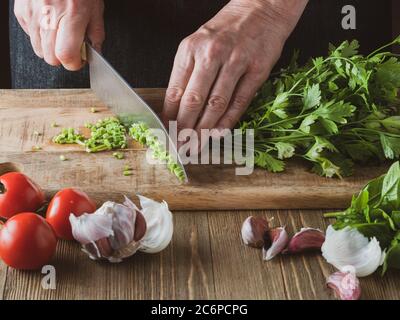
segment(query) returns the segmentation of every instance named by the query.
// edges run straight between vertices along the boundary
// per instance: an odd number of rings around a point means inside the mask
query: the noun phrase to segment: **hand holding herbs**
[[[400,155],[400,114],[397,93],[400,83],[400,62],[397,55],[384,51],[389,46],[400,43],[400,36],[391,43],[366,56],[358,54],[359,45],[357,41],[346,41],[336,48],[331,46],[329,56],[311,59],[305,66],[297,66],[296,55],[291,64],[274,78],[265,83],[253,101],[240,125],[241,130],[255,129],[255,144],[254,148],[255,164],[272,172],[282,172],[286,166],[284,160],[295,157],[305,159],[313,165],[312,171],[327,177],[340,177],[351,175],[353,164],[373,160],[398,159]]]

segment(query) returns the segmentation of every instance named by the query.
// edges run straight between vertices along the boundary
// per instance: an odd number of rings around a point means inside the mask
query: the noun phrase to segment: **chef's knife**
[[[128,127],[134,122],[145,122],[151,129],[161,129],[165,134],[167,138],[167,145],[164,146],[166,149],[182,168],[185,174],[185,180],[188,180],[186,172],[179,155],[176,146],[167,131],[163,124],[156,114],[140,97],[129,85],[99,53],[89,44],[85,43],[83,51],[83,55],[89,64],[91,88],[98,98],[108,106],[111,110],[120,120],[124,125]]]

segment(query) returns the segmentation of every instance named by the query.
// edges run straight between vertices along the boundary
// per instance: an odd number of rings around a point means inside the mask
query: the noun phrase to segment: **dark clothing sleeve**
[[[106,30],[106,39],[102,52],[110,62],[133,87],[167,87],[177,47],[182,39],[195,31],[218,12],[229,0],[146,0],[142,1],[122,0],[106,0],[105,18]],[[338,43],[346,39],[359,39],[364,52],[368,52],[391,39],[391,0],[333,0],[329,1],[311,0],[295,31],[289,39],[278,67],[287,63],[295,48],[300,49],[302,61],[311,56],[326,54],[329,42]],[[14,1],[10,0],[10,37],[12,80],[12,88],[76,88],[89,87],[88,73],[87,68],[79,72],[69,72],[60,67],[49,66],[42,60],[36,57],[31,47],[30,41],[18,24],[12,10]],[[357,9],[357,30],[343,30],[341,26],[341,7],[352,3]]]
[[[103,47],[103,54],[123,77],[134,87],[163,87],[167,86],[175,55],[178,45],[183,38],[197,30],[200,26],[215,15],[229,0],[186,1],[182,0],[151,0],[141,1],[123,0],[113,1],[105,1],[106,7],[105,12],[106,40]],[[89,87],[88,72],[87,68],[79,72],[69,72],[60,67],[53,67],[48,65],[34,54],[29,38],[19,25],[13,13],[13,0],[10,0],[10,36],[12,79],[12,88],[82,88]]]

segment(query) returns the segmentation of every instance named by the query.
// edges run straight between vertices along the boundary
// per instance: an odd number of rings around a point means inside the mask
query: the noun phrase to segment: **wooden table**
[[[291,256],[281,256],[269,262],[262,262],[261,251],[244,246],[241,241],[240,230],[242,223],[248,215],[258,215],[273,219],[272,226],[287,225],[289,233],[293,234],[302,227],[315,227],[325,230],[329,222],[323,218],[323,210],[265,210],[261,211],[174,211],[175,229],[173,241],[165,251],[157,255],[137,254],[119,265],[92,261],[81,251],[77,243],[59,242],[56,254],[51,263],[56,269],[56,290],[44,290],[41,285],[43,275],[39,272],[23,272],[10,269],[0,262],[0,299],[333,299],[332,292],[326,288],[325,278],[335,270],[318,254]],[[46,142],[52,137],[37,137],[28,133],[37,127],[42,128],[43,119],[36,114],[34,109],[48,106],[48,112],[52,112],[54,106],[60,108],[65,104],[71,107],[54,120],[67,121],[76,108],[85,108],[87,115],[79,120],[96,116],[87,111],[95,101],[86,91],[64,91],[55,96],[53,92],[25,92],[1,91],[0,114],[3,120],[0,124],[0,141],[0,145],[5,151],[0,154],[0,162],[7,161],[7,152],[16,149],[22,156],[10,155],[11,160],[21,160],[23,156],[39,138]],[[58,156],[48,156],[57,151],[56,147],[44,143],[44,153],[37,154],[36,161],[40,160],[40,166],[26,159],[25,170],[42,184],[46,179],[53,180],[50,193],[75,181],[79,181],[80,176],[69,179],[60,174],[53,176],[43,170],[54,172],[61,165]],[[400,272],[391,271],[383,278],[378,274],[361,280],[364,299],[400,299]],[[358,190],[361,184],[371,173],[365,170],[363,179],[347,180],[352,182],[335,182],[331,180],[323,180],[324,188],[329,183],[334,191],[347,189],[338,199],[349,195],[349,191]],[[302,173],[291,180],[289,175],[285,181],[305,181],[304,190],[299,191],[299,197],[310,188],[307,183],[319,186],[317,176]],[[90,189],[91,179],[107,178],[111,175],[94,173],[81,176],[86,179],[84,189],[96,195],[95,190]],[[141,91],[154,106],[161,102],[159,91]],[[168,196],[177,210],[186,210],[184,205],[173,199],[173,191],[177,182],[172,181]],[[267,184],[280,179],[258,172],[258,180]],[[163,177],[167,182],[173,178],[161,167],[154,176]],[[110,194],[107,188],[107,192],[98,193],[96,200],[106,201]],[[262,194],[268,201],[274,188],[272,183]],[[132,180],[131,186],[145,187],[148,180],[143,178],[140,182]],[[315,195],[307,200],[307,207],[320,203]],[[63,165],[74,164],[80,155],[71,152],[71,160]],[[237,203],[218,203],[226,208],[237,208]],[[250,181],[246,184],[255,190],[259,184]],[[192,190],[193,194],[201,188],[206,190],[204,183]],[[293,205],[292,200],[285,198],[285,205]],[[33,120],[36,126],[26,125]],[[109,155],[101,155],[108,162]],[[320,194],[328,191],[319,189]],[[50,129],[45,127],[46,135]],[[248,207],[242,203],[243,209]],[[297,169],[294,174],[300,174]]]
[[[319,227],[324,229],[328,222],[323,219],[321,211],[281,211],[233,212],[178,212],[174,213],[175,225],[174,237],[170,246],[162,253],[153,255],[138,254],[120,264],[110,264],[103,262],[94,262],[88,259],[75,243],[59,242],[57,253],[52,262],[56,269],[56,290],[44,290],[41,285],[43,275],[39,272],[25,272],[13,270],[1,263],[0,268],[0,298],[5,299],[335,299],[331,291],[325,287],[325,278],[335,270],[318,254],[312,254],[296,256],[281,256],[269,262],[262,262],[261,251],[243,246],[240,236],[241,223],[250,214],[274,218],[274,225],[287,224],[289,232],[293,232],[303,226]],[[400,272],[390,271],[383,279],[379,274],[361,279],[362,299],[400,299]]]

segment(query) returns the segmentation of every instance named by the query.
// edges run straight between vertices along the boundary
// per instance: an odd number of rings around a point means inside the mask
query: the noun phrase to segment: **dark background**
[[[396,0],[311,0],[304,15],[294,33],[290,38],[281,62],[285,64],[292,52],[292,48],[301,47],[303,54],[303,58],[312,55],[320,55],[326,52],[328,42],[338,43],[345,38],[350,39],[357,38],[360,42],[364,52],[368,52],[380,45],[389,41],[397,32],[400,21],[400,1]],[[1,63],[0,72],[0,88],[10,88],[9,53],[8,24],[8,1],[0,0],[0,59]],[[357,6],[357,30],[351,31],[343,31],[340,26],[341,16],[340,8],[346,4],[352,4]],[[167,70],[171,68],[172,56],[171,54],[171,61],[166,61],[165,66],[159,66]],[[166,23],[162,19],[157,22],[161,26]],[[151,29],[156,33],[157,25],[153,25]],[[143,2],[143,11],[146,6]],[[195,2],[192,8],[196,8]],[[164,72],[166,77],[168,72]]]
[[[8,1],[0,0],[0,64],[0,88],[10,88],[10,80],[9,59],[9,50],[8,27]]]

